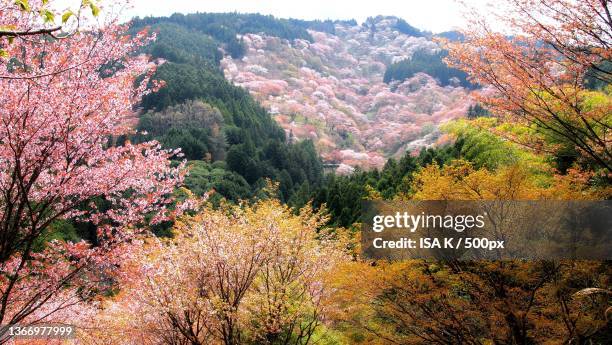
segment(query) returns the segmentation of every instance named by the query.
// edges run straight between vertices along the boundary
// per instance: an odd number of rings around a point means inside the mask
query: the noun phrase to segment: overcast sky
[[[356,19],[359,23],[370,16],[381,15],[394,15],[402,18],[412,25],[420,29],[436,32],[446,31],[463,25],[461,5],[455,0],[302,0],[298,1],[288,0],[133,0],[134,8],[128,13],[134,16],[145,16],[149,15],[160,16],[166,16],[176,12],[184,13],[201,12],[236,12],[271,14],[278,17],[286,18],[290,17],[304,19]],[[470,6],[483,7],[489,0],[465,0]]]

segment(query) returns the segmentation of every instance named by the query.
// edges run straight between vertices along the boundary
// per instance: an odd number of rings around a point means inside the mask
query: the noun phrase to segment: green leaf
[[[70,11],[65,12],[62,16],[62,23],[66,23],[74,14],[73,12],[69,10]]]
[[[16,37],[13,36],[8,36],[8,43],[11,44],[14,42],[14,38]]]
[[[44,9],[42,10],[41,11],[41,15],[46,23],[53,22],[54,22],[55,18],[55,14],[48,10]]]
[[[90,5],[89,5],[92,12],[92,15],[96,17],[99,15],[100,9],[94,2],[91,2]]]
[[[31,8],[30,7],[28,0],[15,0],[15,5],[17,5],[21,10],[26,11],[30,11]]]
[[[0,58],[9,58],[9,56],[8,52],[2,49],[0,49]]]

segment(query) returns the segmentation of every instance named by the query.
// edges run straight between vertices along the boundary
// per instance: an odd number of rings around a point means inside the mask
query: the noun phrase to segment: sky
[[[232,12],[272,14],[277,17],[285,18],[314,19],[355,19],[359,22],[363,22],[367,17],[379,15],[393,15],[403,18],[410,24],[422,30],[427,30],[435,33],[445,31],[464,26],[464,21],[462,17],[462,7],[457,0],[305,0],[298,1],[289,0],[133,0],[133,8],[127,13],[131,16],[167,16],[177,12],[183,13],[204,12]],[[482,8],[489,0],[464,0],[468,5]]]

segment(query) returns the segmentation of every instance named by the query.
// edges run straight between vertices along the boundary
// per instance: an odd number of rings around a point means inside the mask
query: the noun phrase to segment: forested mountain
[[[323,21],[277,20],[268,16],[233,14],[197,14],[135,20],[133,31],[148,27],[157,34],[157,40],[142,50],[163,63],[153,77],[166,83],[158,92],[144,96],[141,104],[144,114],[140,117],[134,142],[156,139],[166,148],[181,148],[189,163],[191,173],[186,180],[186,186],[198,195],[214,189],[218,195],[233,201],[255,197],[266,185],[266,178],[278,183],[279,199],[297,208],[312,200],[315,207],[327,206],[333,225],[348,226],[358,220],[362,199],[375,194],[387,199],[409,191],[412,176],[421,168],[433,162],[443,165],[453,159],[468,158],[477,163],[465,150],[464,139],[434,149],[425,147],[436,141],[445,142],[436,129],[438,123],[457,117],[477,118],[491,115],[482,105],[470,102],[467,94],[474,86],[467,81],[465,73],[447,66],[443,60],[448,54],[427,38],[430,34],[412,30],[407,23],[392,17],[371,18],[361,26],[352,21]],[[350,176],[324,175],[320,156],[340,173]],[[226,52],[235,43],[244,48],[239,56]],[[461,37],[453,32],[440,34],[453,41],[461,41]],[[561,169],[567,169],[572,159],[558,158]],[[222,34],[222,30],[231,30],[233,34]]]
[[[294,144],[288,143],[286,133],[250,95],[247,91],[227,81],[218,66],[225,50],[236,56],[241,56],[242,42],[236,40],[236,33],[256,31],[285,37],[311,39],[304,27],[268,16],[228,14],[198,14],[185,16],[177,14],[167,18],[154,18],[136,19],[132,26],[133,32],[146,28],[157,34],[157,40],[142,50],[162,62],[152,79],[163,81],[165,85],[157,92],[144,96],[141,105],[144,112],[137,126],[139,133],[130,140],[140,142],[156,139],[166,148],[181,148],[194,169],[186,183],[193,191],[204,192],[213,188],[222,196],[234,201],[252,197],[266,184],[266,179],[279,182],[280,199],[286,201],[295,190],[305,184],[318,184],[322,177],[321,163],[312,143],[306,141]]]
[[[450,79],[457,74],[443,65],[438,47],[422,32],[400,19],[382,16],[371,18],[361,26],[354,21],[309,21],[251,14],[226,13],[220,14],[199,13],[156,18],[151,17],[132,20],[132,33],[145,28],[156,33],[157,39],[140,50],[161,64],[152,79],[165,83],[159,91],[144,96],[141,105],[143,113],[137,126],[139,133],[130,139],[136,143],[156,139],[166,148],[181,148],[194,170],[186,182],[190,189],[200,192],[213,188],[221,195],[234,201],[255,196],[268,180],[278,181],[281,200],[298,204],[323,181],[321,154],[325,163],[340,164],[337,172],[346,173],[358,166],[367,169],[383,167],[388,156],[402,156],[406,150],[413,151],[436,140],[435,125],[446,118],[465,115],[468,99],[462,87],[443,89],[446,85],[465,86],[465,81],[453,84]],[[402,78],[391,87],[383,83],[389,72],[409,60],[411,76],[403,69],[393,79]],[[418,72],[428,73],[439,81],[423,77],[411,78]],[[365,60],[356,66],[357,59]]]
[[[388,156],[402,157],[406,151],[417,151],[436,140],[436,124],[446,118],[465,115],[468,99],[462,86],[467,86],[464,74],[446,67],[441,60],[444,53],[429,39],[430,33],[420,31],[401,19],[381,16],[370,18],[361,26],[354,21],[309,21],[251,14],[225,13],[221,14],[200,13],[156,18],[134,18],[131,29],[134,33],[145,28],[156,34],[156,40],[140,50],[161,64],[152,79],[165,83],[159,91],[144,96],[141,105],[143,112],[137,125],[138,133],[129,139],[136,143],[156,139],[166,148],[181,148],[191,167],[186,186],[199,195],[213,188],[218,195],[234,201],[254,197],[266,184],[266,178],[279,183],[279,196],[282,201],[300,205],[315,197],[319,205],[329,201],[323,196],[332,176],[324,180],[321,156],[326,163],[336,164],[339,174],[351,172],[354,167],[383,169]],[[430,75],[422,77],[414,77],[419,71]]]
[[[242,57],[244,53],[244,47],[237,37],[238,34],[253,33],[262,33],[286,39],[304,39],[312,41],[312,38],[306,30],[308,23],[275,18],[272,16],[266,16],[258,14],[216,13],[199,13],[186,15],[180,14],[175,14],[169,17],[151,17],[133,20],[135,27],[168,23],[176,24],[193,30],[197,30],[199,33],[209,35],[219,42],[223,44],[226,51],[236,58]]]
[[[465,159],[482,168],[482,159],[474,156],[491,154],[465,135],[449,144],[437,131],[437,124],[456,117],[474,118],[491,116],[487,109],[470,101],[468,91],[476,86],[467,81],[466,72],[448,67],[444,61],[449,53],[430,40],[433,34],[420,31],[399,18],[381,16],[370,18],[360,26],[354,21],[308,21],[250,14],[196,14],[134,20],[132,31],[147,27],[157,34],[157,40],[141,50],[162,63],[153,78],[166,83],[159,91],[145,96],[141,104],[144,112],[137,126],[138,134],[130,138],[134,143],[156,139],[166,148],[180,148],[189,161],[190,173],[185,185],[198,195],[214,189],[218,195],[233,201],[255,197],[266,185],[266,179],[279,183],[279,199],[298,208],[311,201],[315,207],[327,206],[333,225],[348,227],[358,220],[362,199],[377,196],[388,199],[410,192],[413,176],[423,167],[433,163],[442,166],[456,159]],[[567,150],[555,159],[561,171],[566,171],[575,160],[575,151]],[[464,38],[460,33],[452,31],[436,35],[454,42],[462,42]],[[320,156],[339,172],[325,176]],[[603,88],[587,74],[586,83],[594,88]],[[506,152],[494,158],[501,162],[513,155]],[[437,148],[426,148],[436,140],[442,144]]]
[[[389,157],[400,158],[407,150],[416,153],[423,148],[435,143],[439,139],[438,124],[465,115],[471,102],[465,73],[448,68],[442,61],[444,53],[429,33],[419,31],[400,19],[394,17],[376,16],[368,19],[361,25],[351,22],[329,22],[321,29],[322,23],[305,25],[314,41],[301,39],[289,40],[261,33],[248,33],[240,36],[245,45],[245,56],[238,59],[226,55],[221,63],[227,78],[248,90],[270,112],[281,126],[300,140],[311,139],[325,162],[339,165],[338,173],[349,173],[355,166],[365,169],[382,168]]]

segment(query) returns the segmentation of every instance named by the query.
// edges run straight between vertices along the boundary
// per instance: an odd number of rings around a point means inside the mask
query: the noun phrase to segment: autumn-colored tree
[[[468,73],[474,81],[485,87],[477,98],[497,115],[510,117],[535,129],[544,136],[521,142],[533,147],[558,153],[568,145],[579,153],[580,159],[587,162],[593,162],[608,174],[612,168],[612,155],[610,133],[612,122],[612,98],[609,87],[599,91],[589,91],[585,86],[585,76],[596,79],[606,86],[612,79],[612,71],[609,67],[609,61],[612,57],[612,18],[610,14],[610,2],[606,0],[509,0],[499,5],[503,13],[475,14],[469,29],[465,33],[465,41],[445,44],[450,51],[448,62]],[[484,18],[495,17],[509,32],[495,32]]]
[[[578,171],[573,171],[567,176],[550,176],[546,178],[537,175],[526,166],[517,164],[501,167],[497,171],[492,171],[485,168],[475,169],[470,162],[458,160],[442,167],[435,165],[427,166],[415,175],[413,188],[415,192],[411,197],[415,200],[552,200],[595,200],[601,198],[605,195],[605,191],[591,189],[588,184],[588,176]]]
[[[343,241],[334,240],[318,229],[325,223],[325,218],[305,207],[298,216],[276,200],[258,202],[252,206],[225,206],[218,210],[205,209],[195,216],[183,219],[175,228],[175,237],[167,241],[149,241],[142,254],[136,257],[126,269],[131,277],[117,297],[108,303],[94,326],[83,337],[83,343],[134,344],[307,344],[313,341],[315,332],[321,325],[327,308],[320,301],[330,293],[325,278],[343,257]]]
[[[367,262],[348,263],[339,268],[334,286],[337,292],[329,303],[335,306],[331,315],[338,329],[344,329],[349,343],[372,344],[496,344],[587,343],[606,343],[606,309],[609,305],[609,294],[595,293],[589,298],[586,293],[603,289],[586,290],[582,296],[581,291],[590,284],[604,287],[609,285],[610,267],[604,262],[544,262],[510,261],[500,262],[484,261],[464,262],[457,265],[419,260],[410,260],[395,263],[377,262],[375,266]]]
[[[154,142],[119,147],[111,145],[111,138],[130,132],[129,119],[134,116],[135,105],[146,91],[147,77],[154,69],[146,57],[129,55],[150,39],[144,32],[131,39],[126,34],[126,26],[118,24],[117,19],[112,13],[96,21],[88,20],[78,11],[64,13],[59,25],[61,12],[54,11],[50,0],[16,1],[2,0],[0,5],[0,43],[3,53],[0,59],[0,205],[0,325],[29,324],[47,320],[57,320],[71,308],[98,293],[104,280],[96,277],[111,273],[117,259],[127,253],[123,245],[146,216],[156,221],[166,218],[165,205],[171,202],[170,194],[183,175],[183,166],[171,167],[169,159],[176,153],[164,151]],[[97,225],[96,244],[49,241],[55,222],[62,219],[74,219]],[[69,30],[71,20],[79,21],[80,30]],[[86,1],[96,15],[98,8]],[[0,334],[0,343],[6,341],[6,334]],[[143,75],[141,81],[135,85],[136,78]]]
[[[400,262],[365,261],[342,264],[332,285],[337,292],[326,302],[334,306],[332,317],[354,343],[381,344],[516,344],[585,342],[590,341],[596,343],[605,337],[606,313],[609,303],[608,294],[600,294],[598,298],[582,299],[574,295],[581,290],[590,287],[605,288],[609,287],[610,265],[605,262],[563,261],[559,262],[507,260],[503,261],[450,261],[408,260]],[[424,168],[415,175],[410,198],[417,200],[557,200],[596,199],[602,197],[588,187],[588,180],[576,172],[563,177],[543,176],[530,170],[539,166],[508,164],[492,170],[485,168],[477,169],[469,162],[457,160],[441,167],[435,164]],[[517,230],[510,226],[506,231]]]

